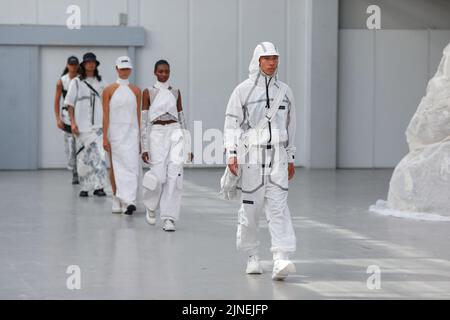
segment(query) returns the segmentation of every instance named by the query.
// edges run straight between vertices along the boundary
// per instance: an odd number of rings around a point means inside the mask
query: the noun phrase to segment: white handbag
[[[155,190],[157,187],[159,182],[155,175],[150,171],[152,170],[148,170],[145,174],[142,181],[143,181],[142,184],[145,189],[151,190]]]
[[[149,196],[153,193],[159,193],[160,191],[161,185],[158,179],[153,173],[150,168],[145,174],[142,181],[143,189],[143,201],[142,201],[145,207],[151,210],[155,209],[157,205],[157,201],[155,197]]]
[[[245,159],[245,157],[248,152],[251,143],[250,138],[251,130],[255,130],[251,133],[257,133],[251,137],[257,136],[265,128],[275,115],[279,108],[287,91],[287,85],[279,82],[280,88],[274,100],[265,117],[253,128],[242,134],[239,140],[238,154],[241,159]],[[242,166],[238,163],[238,176],[234,175],[230,170],[228,164],[227,164],[224,172],[220,180],[220,191],[219,193],[224,200],[231,200],[235,198],[237,194],[237,189],[240,183],[242,172]]]

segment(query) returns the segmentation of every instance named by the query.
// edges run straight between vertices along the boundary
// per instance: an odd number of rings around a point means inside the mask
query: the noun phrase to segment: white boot
[[[296,270],[295,265],[289,260],[277,259],[275,260],[274,261],[274,265],[272,275],[272,279],[280,281],[285,279],[289,274],[292,274],[296,272]]]
[[[122,207],[120,199],[114,195],[112,197],[112,213],[122,213]]]
[[[155,211],[152,211],[147,208],[146,209],[146,219],[147,223],[151,225],[155,225],[156,223],[156,216]]]
[[[253,255],[248,258],[246,272],[248,274],[262,274],[263,272],[263,270],[260,263],[259,257],[257,255]]]
[[[165,231],[172,232],[170,231],[174,231],[176,230],[174,222],[170,219],[165,219],[167,220],[164,220],[163,230]]]

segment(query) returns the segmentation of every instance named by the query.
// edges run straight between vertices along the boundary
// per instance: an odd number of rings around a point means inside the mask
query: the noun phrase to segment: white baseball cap
[[[116,63],[117,68],[120,69],[133,69],[133,67],[131,63],[131,59],[129,57],[125,56],[120,56],[122,57],[117,58]]]

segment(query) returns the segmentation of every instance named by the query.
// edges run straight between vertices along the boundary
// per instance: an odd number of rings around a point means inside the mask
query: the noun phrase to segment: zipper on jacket
[[[269,109],[270,109],[270,104],[269,89],[269,85],[272,79],[272,76],[267,82],[267,77],[265,77],[266,93],[266,108]],[[268,121],[269,133],[269,137],[268,144],[272,143],[271,142],[272,136],[271,125],[271,121]]]

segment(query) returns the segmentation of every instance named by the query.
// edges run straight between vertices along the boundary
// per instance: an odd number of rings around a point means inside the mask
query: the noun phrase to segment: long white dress
[[[140,164],[139,145],[140,137],[137,113],[137,105],[136,96],[130,88],[128,80],[119,79],[117,82],[119,86],[114,92],[110,101],[110,115],[109,138],[111,149],[112,164],[116,186],[116,195],[124,205],[136,205],[138,190],[138,185],[140,174]]]

